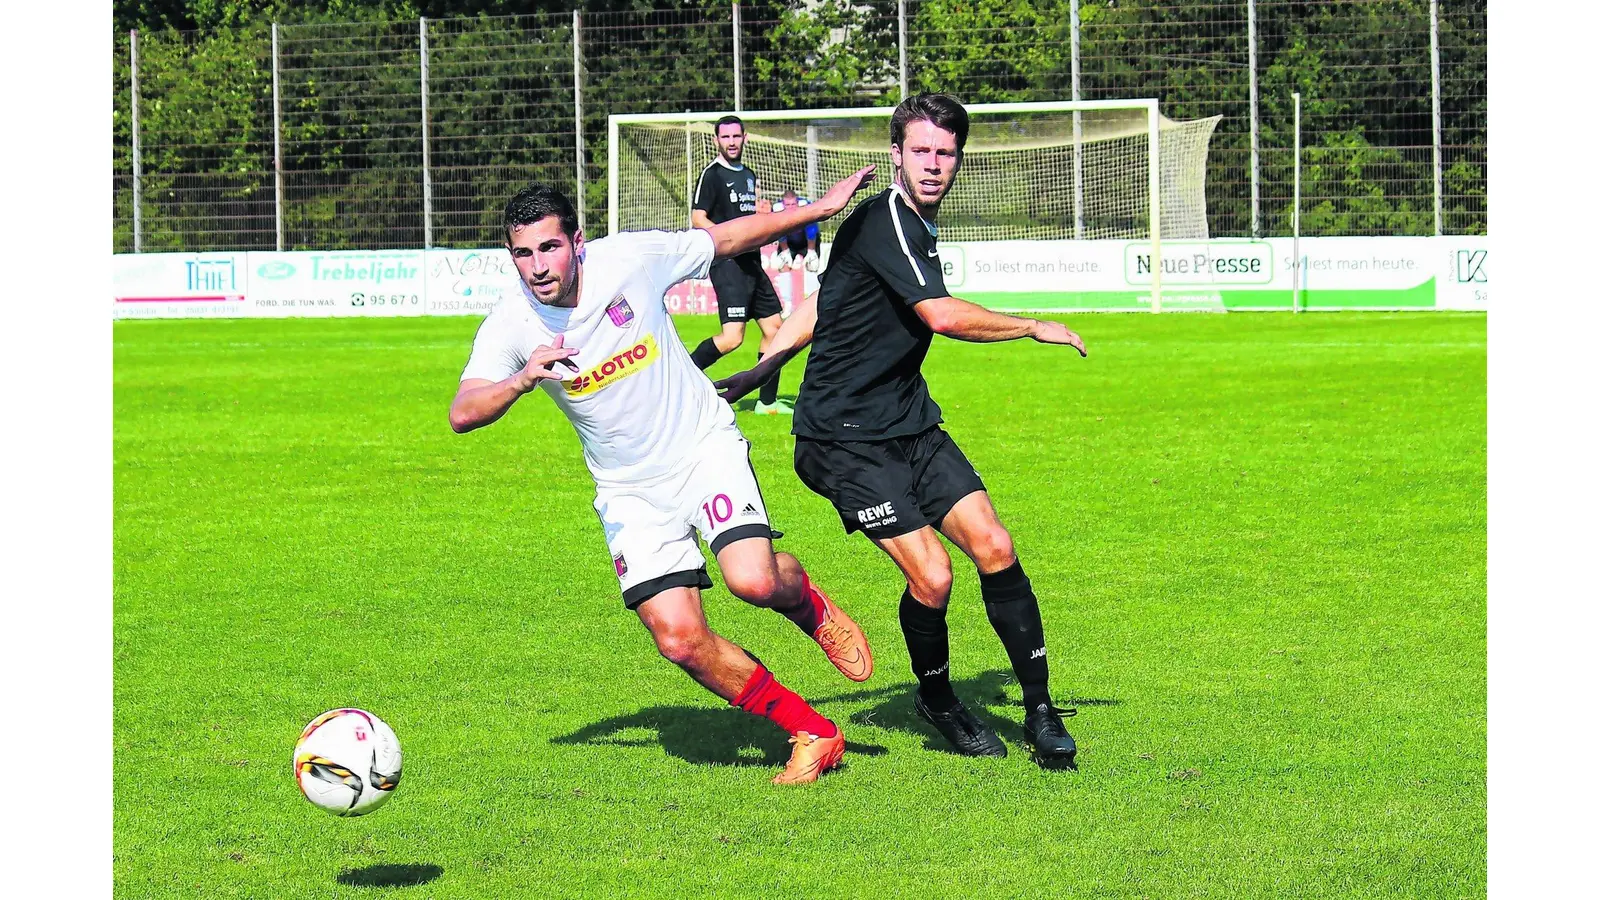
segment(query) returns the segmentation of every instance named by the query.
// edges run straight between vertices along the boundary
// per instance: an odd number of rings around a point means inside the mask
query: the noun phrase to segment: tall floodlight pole
[[[421,122],[424,244],[425,248],[432,248],[432,189],[430,163],[429,116],[428,105],[429,50],[426,18],[422,17],[419,22],[421,74],[420,78],[421,100]]]
[[[130,83],[131,105],[131,147],[133,214],[133,247],[135,253],[142,252],[142,203],[139,113],[138,64],[138,31],[133,29],[130,33],[130,60],[131,68]]]

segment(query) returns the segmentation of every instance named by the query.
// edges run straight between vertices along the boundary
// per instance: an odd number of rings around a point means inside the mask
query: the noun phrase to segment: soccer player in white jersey
[[[870,649],[859,628],[816,588],[793,555],[774,552],[767,512],[731,409],[718,396],[679,339],[662,297],[670,286],[689,277],[705,277],[713,260],[752,251],[784,234],[841,211],[854,193],[872,180],[870,166],[841,181],[817,202],[778,214],[741,217],[703,229],[622,233],[586,242],[570,202],[554,188],[537,184],[518,193],[505,209],[506,242],[523,290],[502,300],[481,324],[450,412],[451,427],[460,434],[495,422],[523,395],[541,388],[573,423],[596,486],[596,504],[626,606],[636,612],[662,655],[730,704],[773,721],[791,734],[792,757],[775,784],[809,782],[838,764],[845,748],[842,730],[777,681],[757,659],[708,627],[699,592],[712,586],[696,538],[697,531],[717,558],[729,591],[751,604],[777,610],[814,638],[837,668],[851,680],[865,681],[873,671]]]

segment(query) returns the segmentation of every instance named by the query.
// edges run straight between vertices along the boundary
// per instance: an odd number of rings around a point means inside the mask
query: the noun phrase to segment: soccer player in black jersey
[[[729,403],[748,392],[809,341],[813,345],[795,407],[795,468],[804,484],[833,503],[847,532],[861,531],[888,554],[907,577],[899,613],[918,687],[913,706],[963,754],[1004,757],[1006,747],[990,727],[965,707],[951,690],[947,611],[953,568],[938,534],[942,533],[976,563],[988,618],[1006,650],[1024,695],[1024,737],[1040,766],[1075,767],[1076,746],[1051,699],[1041,613],[1036,595],[978,474],[940,424],[942,417],[919,370],[935,334],[978,343],[1024,338],[1072,347],[1086,357],[1082,339],[1060,323],[1009,316],[948,296],[936,244],[938,210],[960,167],[969,124],[965,108],[948,95],[923,94],[902,102],[891,118],[890,137],[895,179],[891,188],[861,202],[839,229],[818,291],[795,309],[770,344],[767,357],[753,369],[717,383]]]
[[[742,344],[748,321],[755,319],[762,333],[759,353],[764,355],[768,342],[782,324],[782,305],[767,273],[762,269],[759,249],[728,259],[720,259],[712,265],[709,276],[716,294],[721,332],[703,341],[690,354],[695,364],[703,371]],[[721,117],[715,127],[718,157],[701,172],[691,215],[693,227],[704,229],[757,212],[758,176],[741,162],[745,133],[742,121],[733,115]],[[762,385],[755,411],[764,414],[792,414],[792,406],[778,400],[779,374],[775,369],[769,380]]]

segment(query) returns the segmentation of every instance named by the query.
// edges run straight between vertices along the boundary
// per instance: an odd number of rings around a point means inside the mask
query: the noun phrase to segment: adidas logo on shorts
[[[740,514],[743,517],[755,516],[759,515],[758,510],[754,507],[753,503],[747,503]]]

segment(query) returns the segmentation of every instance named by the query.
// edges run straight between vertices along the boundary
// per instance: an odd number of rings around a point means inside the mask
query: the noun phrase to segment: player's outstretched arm
[[[531,354],[527,363],[521,370],[498,382],[482,379],[464,379],[450,407],[449,419],[453,432],[464,433],[496,422],[522,395],[534,389],[545,379],[560,379],[560,374],[555,371],[557,364],[577,372],[577,365],[570,359],[579,351],[563,346],[564,337],[558,335],[551,346],[541,346]]]
[[[853,195],[871,183],[876,167],[868,165],[836,184],[819,200],[772,213],[744,216],[705,228],[714,240],[717,258],[732,257],[757,249],[791,232],[828,218],[843,210]]]
[[[813,292],[796,305],[778,331],[769,342],[765,355],[755,367],[714,382],[714,386],[726,401],[732,404],[757,388],[811,341],[817,317],[816,302],[817,294]]]
[[[1086,349],[1080,337],[1060,323],[1014,316],[995,312],[961,299],[947,296],[920,301],[914,308],[919,317],[935,332],[948,337],[971,342],[994,342],[1028,338],[1044,343],[1068,345],[1078,350],[1081,356],[1087,357]]]

